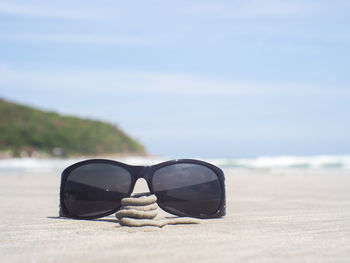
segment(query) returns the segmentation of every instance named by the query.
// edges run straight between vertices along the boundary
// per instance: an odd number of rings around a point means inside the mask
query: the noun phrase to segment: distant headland
[[[0,98],[0,158],[9,157],[28,157],[37,156],[50,157],[55,156],[60,157],[110,155],[146,155],[145,147],[116,126],[105,122],[94,120],[80,118],[72,116],[63,116],[57,113],[40,110],[33,107],[13,103]]]

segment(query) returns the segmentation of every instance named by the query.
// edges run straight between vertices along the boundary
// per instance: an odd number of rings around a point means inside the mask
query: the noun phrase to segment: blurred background
[[[171,157],[226,158],[269,156],[349,155],[350,141],[350,91],[349,87],[350,49],[350,1],[297,0],[175,1],[80,1],[0,0],[0,99],[31,106],[42,110],[107,122],[117,126],[143,146],[148,154]]]

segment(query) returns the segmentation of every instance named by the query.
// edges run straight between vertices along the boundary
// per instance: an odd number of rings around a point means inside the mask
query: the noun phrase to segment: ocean
[[[319,155],[317,156],[264,156],[252,158],[222,158],[200,159],[212,163],[223,169],[305,169],[309,170],[314,169],[333,169],[350,170],[350,155],[333,156],[331,155]],[[88,158],[51,159],[19,158],[13,158],[9,159],[0,159],[0,172],[17,171],[42,172],[62,170],[66,167],[76,162],[83,160]],[[124,157],[116,159],[115,160],[134,165],[150,165],[169,160],[169,158],[156,156],[158,157],[150,156],[152,157]]]

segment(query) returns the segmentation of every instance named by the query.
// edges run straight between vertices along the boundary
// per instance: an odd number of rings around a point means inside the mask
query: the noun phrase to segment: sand
[[[171,225],[163,228],[149,227],[137,228],[121,227],[113,216],[91,221],[83,221],[57,218],[60,172],[35,173],[21,172],[0,172],[0,254],[1,262],[202,262],[350,262],[350,171],[340,171],[331,169],[316,171],[294,170],[280,171],[226,170],[227,216],[221,219],[204,220],[201,224],[189,225]],[[138,184],[138,190],[146,186]]]

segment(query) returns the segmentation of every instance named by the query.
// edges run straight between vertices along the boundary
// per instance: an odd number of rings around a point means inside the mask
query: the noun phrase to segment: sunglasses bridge
[[[141,178],[145,179],[147,183],[148,182],[149,182],[151,175],[151,166],[133,166],[136,178],[135,182],[136,181]]]

